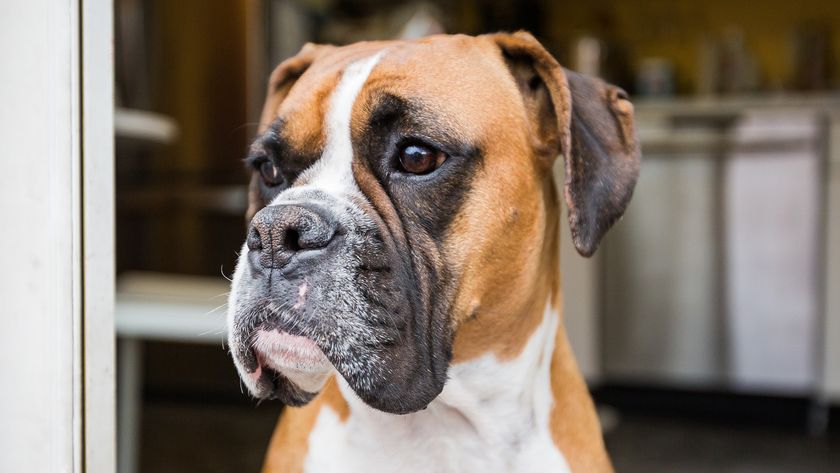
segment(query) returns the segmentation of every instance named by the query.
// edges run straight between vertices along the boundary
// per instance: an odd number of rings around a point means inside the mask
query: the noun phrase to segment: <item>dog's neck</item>
[[[347,420],[374,443],[399,450],[395,455],[426,455],[438,463],[442,471],[494,471],[493,466],[505,465],[503,471],[539,471],[543,468],[561,472],[569,470],[569,463],[553,441],[550,423],[554,401],[552,385],[553,354],[559,328],[560,314],[551,304],[546,304],[541,321],[516,358],[501,360],[493,353],[452,365],[443,392],[424,410],[401,416],[384,413],[368,407],[342,382],[338,383],[347,402],[350,414]]]
[[[455,364],[450,368],[450,377],[444,390],[434,402],[440,405],[439,409],[455,411],[481,435],[498,438],[486,438],[488,442],[496,444],[511,444],[530,436],[549,435],[548,422],[552,403],[551,374],[553,354],[560,317],[558,310],[547,301],[540,322],[531,335],[520,353],[514,358],[501,360],[494,354],[490,353],[472,360]]]

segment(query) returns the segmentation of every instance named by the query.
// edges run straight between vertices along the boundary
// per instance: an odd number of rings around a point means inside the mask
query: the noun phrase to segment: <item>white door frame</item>
[[[83,311],[84,407],[84,473],[113,472],[116,464],[115,375],[115,340],[114,317],[115,275],[114,98],[113,0],[79,0],[81,4],[81,33],[82,157],[83,262]]]
[[[112,6],[110,0],[10,0],[0,3],[0,133],[0,208],[2,265],[0,277],[0,376],[3,380],[0,399],[0,471],[53,472],[114,472],[114,331],[113,327],[114,263],[113,132],[113,61]]]

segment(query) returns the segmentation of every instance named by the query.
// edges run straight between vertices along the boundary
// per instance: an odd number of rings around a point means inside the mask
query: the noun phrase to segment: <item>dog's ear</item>
[[[519,87],[531,119],[534,150],[543,159],[552,160],[558,154],[563,156],[565,165],[564,190],[573,240],[578,252],[585,256],[593,254],[606,231],[621,217],[631,197],[639,173],[640,149],[634,130],[633,107],[624,91],[601,80],[581,75],[564,69],[533,36],[524,31],[511,34],[496,34],[491,36],[499,47]]]
[[[283,61],[273,70],[269,78],[266,97],[259,122],[258,133],[262,134],[273,121],[280,105],[296,82],[310,66],[320,54],[333,47],[329,45],[321,45],[307,42],[296,55]],[[248,207],[246,213],[246,222],[250,221],[256,213],[266,205],[260,192],[259,173],[253,172],[249,186],[248,199]]]

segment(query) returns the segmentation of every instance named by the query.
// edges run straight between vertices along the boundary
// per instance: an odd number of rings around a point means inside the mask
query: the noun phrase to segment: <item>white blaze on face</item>
[[[359,194],[359,190],[352,172],[353,150],[350,127],[353,107],[369,75],[382,56],[382,51],[367,58],[351,63],[344,71],[340,80],[331,97],[325,120],[326,145],[321,158],[304,173],[304,177],[308,182],[305,189],[315,188],[339,198],[351,194]]]

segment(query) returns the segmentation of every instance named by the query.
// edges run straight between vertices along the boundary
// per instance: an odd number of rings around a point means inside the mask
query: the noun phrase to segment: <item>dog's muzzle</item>
[[[243,382],[255,397],[278,399],[290,405],[299,405],[310,401],[335,370],[367,404],[389,412],[409,412],[424,407],[442,388],[445,373],[431,372],[429,365],[435,361],[429,351],[423,305],[418,294],[409,253],[384,237],[383,224],[375,222],[375,214],[368,207],[312,190],[292,189],[258,212],[252,219],[233,280],[228,315],[230,349]]]

